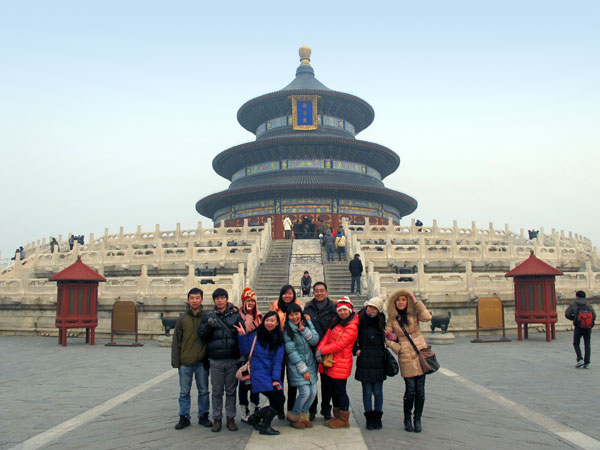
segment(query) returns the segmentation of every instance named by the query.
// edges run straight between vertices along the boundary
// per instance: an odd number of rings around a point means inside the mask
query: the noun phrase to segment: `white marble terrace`
[[[480,228],[473,222],[471,227],[459,227],[455,220],[452,227],[440,227],[434,219],[432,226],[416,226],[414,219],[410,225],[402,226],[354,225],[344,222],[350,244],[349,254],[359,253],[367,268],[366,280],[369,287],[369,295],[389,294],[400,287],[414,291],[424,299],[454,301],[473,300],[479,297],[497,295],[504,299],[514,299],[512,280],[504,277],[505,273],[525,260],[532,249],[538,258],[563,271],[564,275],[556,278],[556,290],[559,297],[573,298],[575,290],[582,289],[595,296],[600,295],[600,255],[590,240],[576,234],[553,230],[549,234],[541,227],[537,238],[529,240],[528,235],[522,228],[519,233],[512,232],[508,226],[497,230],[491,222],[487,228]]]

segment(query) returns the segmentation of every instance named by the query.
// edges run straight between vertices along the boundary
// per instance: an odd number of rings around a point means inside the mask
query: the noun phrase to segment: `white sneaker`
[[[248,406],[240,405],[242,406],[241,421],[245,423],[247,423],[247,420],[250,415],[249,411]]]
[[[575,368],[583,368],[584,366],[584,361],[582,360],[578,360],[576,364]]]

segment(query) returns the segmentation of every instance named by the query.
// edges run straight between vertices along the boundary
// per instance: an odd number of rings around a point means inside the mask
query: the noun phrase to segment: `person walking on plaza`
[[[310,296],[310,292],[312,284],[312,279],[308,271],[305,271],[301,279],[301,284],[302,296]]]
[[[568,320],[572,320],[574,325],[573,340],[573,344],[576,354],[577,362],[575,367],[588,369],[590,365],[591,351],[591,332],[595,322],[596,314],[594,309],[586,298],[585,292],[580,290],[576,292],[576,298],[565,311],[565,316]],[[580,344],[582,336],[584,343],[584,355],[582,359]]]
[[[287,240],[291,239],[292,222],[290,218],[287,216],[283,219],[283,224],[285,239]]]
[[[271,427],[271,423],[278,411],[282,410],[285,399],[283,394],[281,377],[284,353],[284,341],[278,314],[272,310],[264,315],[264,319],[254,332],[248,334],[242,325],[234,325],[237,331],[241,353],[248,357],[252,350],[250,377],[253,394],[261,393],[269,399],[269,406],[264,407],[249,417],[247,421],[264,435],[276,435],[280,432]]]
[[[306,318],[302,312],[302,308],[296,304],[291,304],[287,309],[284,330],[285,351],[287,363],[288,384],[297,388],[299,392],[292,409],[287,415],[292,427],[301,429],[314,427],[309,418],[309,409],[316,397],[318,374],[317,365],[312,352],[311,346],[316,346],[319,342],[319,336],[314,327],[311,320]]]
[[[405,382],[404,405],[404,422],[405,430],[411,432],[421,432],[422,428],[421,420],[425,399],[425,375],[421,367],[418,356],[407,336],[411,338],[418,350],[426,348],[427,344],[420,331],[419,322],[426,322],[431,320],[432,316],[422,302],[416,299],[412,293],[404,290],[398,290],[392,294],[387,303],[386,345],[399,355],[400,372]],[[414,424],[410,421],[414,405]]]
[[[346,246],[347,240],[345,236],[342,232],[338,231],[337,236],[335,239],[335,245],[337,249],[338,255],[338,261],[342,261],[342,254],[345,260],[346,257]]]
[[[213,422],[212,432],[221,432],[222,424],[223,394],[226,396],[226,406],[227,428],[231,431],[238,431],[235,423],[236,407],[236,391],[237,383],[236,374],[238,361],[240,356],[236,326],[243,325],[243,321],[236,307],[228,301],[228,294],[225,289],[217,288],[212,295],[215,306],[213,311],[203,316],[199,331],[200,339],[206,342],[210,365],[212,396]]]
[[[179,421],[174,428],[180,430],[190,425],[190,411],[191,401],[190,394],[193,378],[195,377],[198,394],[198,421],[200,425],[207,427],[213,426],[208,417],[209,413],[208,367],[207,344],[199,338],[198,332],[204,313],[202,305],[203,297],[203,290],[194,287],[188,293],[186,301],[187,305],[186,312],[180,315],[176,322],[172,343],[171,362],[172,368],[178,368],[180,389],[179,398]]]
[[[355,377],[362,385],[362,396],[367,430],[382,429],[383,401],[383,383],[386,378],[385,341],[385,332],[386,320],[383,312],[384,298],[375,297],[364,303],[365,307],[359,313],[358,337],[356,347],[357,355]]]
[[[333,234],[331,229],[329,229],[324,235],[323,239],[326,250],[327,256],[327,261],[333,261],[334,259],[335,238]]]
[[[327,384],[332,395],[333,407],[333,418],[324,423],[330,428],[349,428],[350,403],[346,388],[348,378],[351,374],[353,362],[353,349],[358,333],[358,317],[354,311],[352,301],[347,297],[342,297],[336,304],[336,315],[322,340],[317,347],[315,358],[319,365],[319,371],[323,374],[322,383]]]
[[[246,287],[243,291],[241,296],[242,306],[241,310],[239,311],[244,323],[245,329],[247,333],[251,333],[259,326],[263,319],[263,315],[257,310],[257,298],[256,294],[250,287]],[[242,411],[241,418],[242,422],[247,422],[248,417],[259,409],[259,395],[256,393],[251,393],[251,388],[250,384],[240,380],[238,388],[238,398]],[[249,408],[248,394],[250,393],[250,400],[253,405]]]
[[[351,285],[351,294],[355,293],[355,285],[357,294],[361,295],[361,278],[363,270],[363,265],[360,259],[360,254],[355,254],[353,259],[349,263],[349,270],[352,278]]]
[[[328,298],[328,292],[327,285],[321,281],[317,281],[313,287],[313,292],[314,298],[305,305],[304,312],[305,317],[310,318],[319,336],[319,342],[323,339],[333,319],[336,315],[335,307],[335,303]],[[328,387],[323,381],[323,377],[321,374],[321,415],[327,420],[331,419],[331,392]],[[310,408],[310,422],[315,419],[318,406],[318,400],[316,396]]]

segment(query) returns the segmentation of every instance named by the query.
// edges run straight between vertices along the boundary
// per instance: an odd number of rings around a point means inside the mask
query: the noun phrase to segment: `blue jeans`
[[[334,246],[332,245],[328,245],[326,246],[327,256],[327,261],[333,261],[334,259]]]
[[[181,365],[178,370],[179,374],[180,387],[179,402],[179,415],[190,418],[190,409],[191,403],[190,394],[192,383],[192,378],[195,376],[198,393],[198,417],[209,412],[208,372],[205,368],[203,362],[195,365]]]
[[[374,383],[362,382],[362,386],[363,404],[365,412],[374,410],[377,411],[382,411],[383,405],[383,381],[375,382]],[[375,398],[375,404],[373,409],[372,405],[372,396],[376,397]]]
[[[342,260],[342,256],[343,256],[345,260],[346,256],[346,248],[344,247],[337,247],[338,255],[338,260],[340,261]]]
[[[356,276],[352,275],[351,289],[351,293],[354,293],[355,286],[356,284],[356,292],[360,294],[361,292],[361,275]]]
[[[298,395],[294,403],[294,405],[291,411],[293,415],[297,415],[300,413],[307,413],[315,398],[317,394],[317,387],[316,382],[315,384],[303,385],[297,387]]]

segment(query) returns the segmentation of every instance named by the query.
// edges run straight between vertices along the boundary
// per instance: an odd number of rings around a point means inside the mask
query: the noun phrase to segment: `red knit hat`
[[[247,287],[243,290],[241,298],[242,302],[242,307],[244,307],[246,302],[246,301],[251,299],[255,301],[256,303],[257,299],[256,293],[249,287]]]
[[[336,304],[336,312],[340,310],[341,309],[346,309],[352,313],[354,310],[353,304],[350,298],[345,296],[339,299]]]

